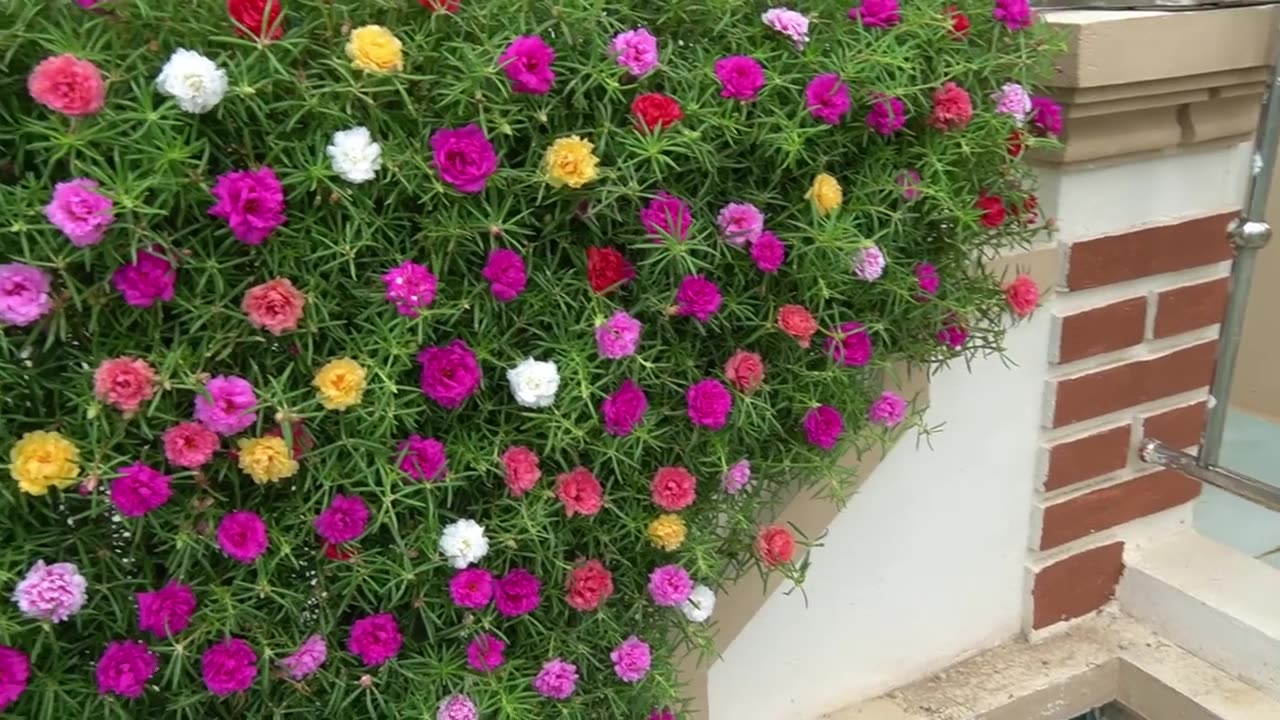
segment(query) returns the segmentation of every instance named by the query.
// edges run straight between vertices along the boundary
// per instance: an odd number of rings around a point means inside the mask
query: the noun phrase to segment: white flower
[[[180,48],[173,53],[165,64],[156,80],[159,91],[174,98],[183,111],[198,114],[208,112],[222,100],[228,88],[227,74],[211,60],[196,52]]]
[[[448,525],[443,529],[438,547],[455,569],[463,569],[480,560],[488,553],[489,542],[482,526],[470,519],[461,519]]]
[[[521,406],[533,408],[545,408],[552,405],[561,380],[555,362],[538,361],[528,357],[515,367],[507,371],[507,377],[514,397]]]
[[[378,143],[374,142],[368,129],[362,126],[336,132],[332,136],[331,144],[326,148],[333,170],[345,180],[352,183],[362,183],[373,179],[376,173],[381,167],[382,148]]]
[[[706,585],[696,584],[693,589],[688,599],[680,605],[680,609],[688,620],[695,623],[702,623],[709,619],[714,610],[716,599],[714,592]]]

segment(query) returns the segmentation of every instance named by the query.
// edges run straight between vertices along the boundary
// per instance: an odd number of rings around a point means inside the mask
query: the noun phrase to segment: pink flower
[[[875,281],[881,277],[885,268],[886,260],[879,246],[872,245],[859,251],[854,257],[854,274],[860,279],[867,281]]]
[[[696,499],[696,488],[697,480],[686,468],[677,466],[659,467],[651,482],[651,499],[658,507],[669,512],[677,512],[690,506]]]
[[[565,507],[566,517],[572,517],[576,514],[587,516],[595,516],[603,506],[603,493],[602,486],[590,470],[580,465],[571,471],[558,476],[555,492]]]
[[[721,97],[747,102],[755,100],[766,81],[763,66],[751,56],[729,56],[715,61],[714,72],[722,87]]]
[[[849,17],[865,27],[888,28],[898,25],[901,21],[898,0],[864,0],[861,5],[850,9],[848,13]]]
[[[938,342],[954,350],[958,350],[964,345],[968,338],[968,329],[953,316],[948,318],[946,322],[943,326],[937,333],[937,338]]]
[[[400,443],[396,450],[400,458],[399,469],[415,481],[422,482],[438,482],[444,479],[447,471],[447,457],[444,444],[435,438],[425,438],[415,433]]]
[[[106,88],[101,72],[92,62],[80,59],[73,55],[65,54],[44,59],[31,72],[27,84],[29,94],[36,102],[54,111],[72,117],[87,116],[99,112],[105,104]]]
[[[920,263],[915,266],[914,271],[920,293],[917,297],[923,300],[936,295],[940,286],[940,280],[935,266],[929,263]]]
[[[419,311],[432,305],[437,289],[437,278],[426,266],[407,260],[400,265],[386,272],[381,278],[385,285],[385,298],[395,305],[399,314],[410,317],[418,317]]]
[[[222,551],[232,559],[245,564],[252,563],[268,550],[269,542],[267,526],[257,514],[246,510],[237,510],[225,515],[219,523],[216,534],[218,543]]]
[[[171,579],[166,585],[156,590],[136,594],[138,609],[138,626],[140,631],[148,632],[161,639],[179,634],[189,626],[191,618],[197,607],[197,600],[192,587]]]
[[[722,302],[722,296],[716,283],[700,275],[691,275],[685,277],[675,295],[676,315],[692,316],[700,322],[705,323],[720,309]]]
[[[1032,107],[1031,97],[1022,85],[1015,83],[1005,83],[999,90],[991,95],[991,99],[995,102],[995,113],[1009,115],[1017,125],[1022,125],[1031,111]]]
[[[554,49],[538,36],[520,36],[513,41],[499,58],[499,65],[511,82],[513,91],[517,93],[542,95],[550,92],[555,80],[555,75],[552,65],[556,56]]]
[[[1040,296],[1040,292],[1037,284],[1028,274],[1018,274],[1013,281],[1004,288],[1007,303],[1016,317],[1027,317],[1036,309]]]
[[[722,429],[726,424],[733,405],[732,396],[728,389],[718,381],[708,378],[691,385],[686,392],[688,418],[696,425],[713,430]]]
[[[134,640],[110,642],[98,661],[95,673],[99,695],[112,694],[131,699],[141,698],[145,690],[145,684],[157,671],[159,667],[158,659],[143,642]]]
[[[617,310],[610,318],[596,328],[596,338],[599,355],[604,358],[611,359],[619,359],[633,355],[636,351],[641,338],[643,326],[641,322],[622,310]]]
[[[770,231],[764,231],[751,246],[750,254],[758,269],[763,272],[769,274],[776,273],[786,259],[786,247],[783,241]]]
[[[922,193],[920,189],[921,177],[917,170],[911,169],[904,169],[896,175],[894,180],[901,190],[903,199],[909,202],[914,201],[920,198]]]
[[[426,347],[417,356],[422,365],[420,384],[423,393],[443,407],[449,409],[454,409],[462,405],[481,386],[482,372],[473,351],[463,340],[455,339],[447,345]]]
[[[294,680],[302,680],[317,672],[327,659],[327,644],[323,636],[314,633],[306,639],[294,653],[278,661],[279,666],[284,669],[289,677]]]
[[[337,494],[326,509],[321,512],[314,520],[314,526],[318,535],[327,542],[335,545],[352,542],[364,533],[370,518],[370,511],[366,503],[358,496]]]
[[[735,387],[741,391],[749,394],[758,388],[763,381],[765,374],[765,367],[760,354],[743,350],[738,350],[727,361],[724,370],[726,378]]]
[[[22,263],[0,263],[0,323],[20,327],[31,324],[49,312],[53,307],[53,301],[50,295],[51,282],[50,277],[45,271]]]
[[[227,221],[235,237],[242,243],[253,245],[261,244],[276,228],[285,222],[285,199],[282,186],[271,167],[263,167],[257,170],[230,171],[218,177],[211,191],[217,202],[207,211],[210,215]]]
[[[489,282],[492,295],[500,302],[506,303],[516,299],[525,289],[527,282],[526,268],[523,258],[515,251],[503,248],[493,249],[489,254],[487,263],[482,272],[482,276]]]
[[[555,658],[544,664],[541,670],[532,681],[532,685],[537,692],[547,698],[562,700],[569,698],[576,691],[576,684],[579,678],[576,666],[559,658]]]
[[[523,568],[510,569],[498,582],[495,598],[495,604],[500,614],[508,618],[517,617],[531,612],[539,606],[541,582],[531,573]]]
[[[883,136],[890,136],[905,125],[906,117],[906,106],[900,98],[876,93],[872,99],[872,106],[866,117],[866,124],[874,131]]]
[[[520,497],[533,488],[541,477],[538,456],[531,449],[521,446],[512,446],[505,451],[501,458],[504,465],[504,478],[506,486],[514,497]]]
[[[504,651],[507,646],[506,642],[489,633],[481,633],[471,640],[467,648],[467,656],[468,664],[476,671],[482,673],[491,673],[505,663]]]
[[[290,280],[283,278],[276,278],[262,284],[252,287],[245,294],[240,307],[253,327],[266,330],[272,334],[278,336],[285,332],[296,330],[303,315],[306,298],[304,294],[294,286]]]
[[[257,399],[252,385],[246,380],[237,376],[215,376],[206,383],[202,391],[194,397],[194,418],[208,428],[224,436],[234,435],[252,425],[257,419]]]
[[[498,168],[498,160],[495,150],[482,129],[477,125],[471,124],[457,129],[441,128],[433,133],[430,140],[433,153],[432,165],[440,175],[441,179],[462,193],[472,194],[482,192],[489,178]]]
[[[834,330],[824,343],[824,349],[832,358],[836,362],[848,367],[859,367],[864,366],[871,360],[873,353],[872,341],[861,323],[851,321],[843,324]]]
[[[929,125],[940,131],[956,130],[964,128],[969,122],[972,117],[973,111],[970,97],[966,91],[953,82],[948,81],[934,93],[933,98],[934,104],[929,121]]]
[[[594,611],[614,593],[614,587],[611,572],[598,560],[592,559],[573,567],[566,579],[566,603],[572,608],[581,612]]]
[[[1032,11],[1028,0],[996,0],[992,13],[992,17],[1003,24],[1011,31],[1016,31],[1030,27],[1033,21]]]
[[[20,611],[28,617],[59,624],[77,613],[83,608],[87,598],[87,581],[80,573],[74,564],[65,562],[46,565],[42,560],[37,560],[16,587],[13,597]]]
[[[84,247],[99,243],[114,220],[113,200],[97,191],[99,183],[87,178],[76,178],[55,184],[50,203],[44,209],[46,218],[69,238],[74,247]]]
[[[631,683],[639,682],[648,674],[651,664],[651,651],[649,645],[633,634],[615,648],[610,654],[616,675],[624,682]]]
[[[492,601],[495,591],[496,581],[492,574],[487,570],[477,567],[469,567],[458,572],[451,579],[449,585],[450,596],[456,606],[471,609],[482,609]]]
[[[112,274],[112,283],[130,306],[143,308],[152,306],[158,301],[168,302],[174,298],[177,275],[177,268],[163,255],[164,251],[160,246],[153,246],[150,251],[144,250],[137,251],[137,258],[135,262],[121,266]]]
[[[223,697],[248,690],[253,684],[258,672],[257,664],[258,658],[251,646],[240,638],[226,638],[205,651],[201,658],[201,673],[206,688],[216,696]]]
[[[132,357],[125,356],[103,360],[94,372],[94,394],[101,401],[127,414],[137,413],[142,404],[154,396],[157,377],[155,370],[144,360]]]
[[[809,41],[809,29],[810,21],[808,17],[798,12],[785,8],[771,8],[762,13],[762,21],[770,28],[789,37],[797,49],[803,49]]]
[[[605,399],[600,407],[603,418],[606,432],[612,435],[623,437],[630,435],[642,421],[649,404],[643,390],[634,380],[628,379],[621,384],[619,389]]]
[[[172,426],[163,433],[162,438],[166,459],[172,464],[186,468],[197,468],[209,462],[220,445],[218,435],[198,422],[187,421]]]
[[[728,243],[737,247],[742,247],[754,242],[760,235],[764,228],[765,215],[754,205],[749,203],[734,203],[726,204],[719,212],[717,222],[722,238]]]
[[[1063,127],[1062,108],[1056,101],[1046,96],[1034,96],[1031,101],[1032,105],[1030,120],[1031,128],[1039,135],[1057,136],[1061,134]]]
[[[678,565],[664,565],[651,572],[648,588],[654,603],[662,607],[675,607],[689,599],[693,589],[693,583],[688,572]]]
[[[839,124],[852,108],[849,89],[836,73],[824,73],[816,76],[805,88],[806,106],[812,117],[822,122],[833,125]]]
[[[478,720],[479,714],[474,702],[466,695],[452,695],[442,700],[437,710],[436,720]],[[450,0],[425,0],[429,2],[446,2]],[[455,4],[458,0],[452,0]]]
[[[395,617],[389,613],[380,613],[362,618],[353,624],[348,638],[347,647],[348,651],[355,655],[367,666],[379,666],[396,656],[404,643]]]
[[[907,403],[901,396],[891,391],[884,391],[880,396],[870,407],[868,413],[868,419],[871,423],[891,427],[896,426],[906,417]]]
[[[742,459],[727,469],[723,475],[722,480],[722,487],[726,493],[732,495],[736,494],[740,491],[750,482],[751,476],[751,467],[750,462],[746,459]]]
[[[657,40],[645,27],[621,32],[613,38],[610,44],[610,52],[615,58],[618,65],[637,78],[647,75],[657,67],[659,59]]]
[[[830,406],[820,405],[809,410],[804,417],[803,423],[808,442],[813,445],[827,451],[833,450],[845,428],[845,423],[843,417],[838,410]]]
[[[110,498],[112,503],[123,516],[133,518],[140,517],[164,505],[172,497],[171,478],[157,470],[139,462],[120,469],[120,475],[112,481],[110,487]]]
[[[4,710],[19,699],[25,690],[30,676],[30,664],[26,654],[16,648],[0,645],[0,712]]]
[[[795,339],[800,347],[805,348],[810,347],[812,337],[818,328],[816,321],[808,310],[802,306],[793,304],[781,306],[777,318],[778,327]]]
[[[639,217],[648,237],[659,243],[669,238],[682,242],[686,239],[692,223],[692,217],[689,206],[685,201],[662,190],[640,212]]]

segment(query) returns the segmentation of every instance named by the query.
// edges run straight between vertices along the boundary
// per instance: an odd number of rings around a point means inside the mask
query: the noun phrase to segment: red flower
[[[578,467],[570,472],[559,475],[555,493],[564,505],[567,517],[572,517],[576,514],[587,516],[593,516],[599,512],[603,503],[603,491],[601,485],[589,469]]]
[[[661,93],[645,93],[637,96],[632,102],[631,109],[637,120],[637,129],[643,127],[651,131],[660,128],[670,127],[683,118],[683,113],[680,105],[675,98]]]
[[[1008,203],[1007,207],[1007,211],[1013,214],[1015,218],[1022,219],[1022,214],[1026,212],[1026,222],[1028,225],[1035,224],[1038,220],[1038,197],[1034,194],[1030,194],[1021,206],[1013,202]]]
[[[282,7],[282,0],[227,0],[227,11],[236,27],[236,31],[241,35],[267,40],[279,40],[283,35],[283,24],[280,18]]]
[[[738,389],[748,394],[757,389],[764,379],[765,367],[762,359],[759,354],[738,349],[728,360],[725,367],[726,378]]]
[[[988,195],[984,190],[975,202],[975,206],[982,212],[981,221],[983,225],[989,228],[999,228],[1006,220],[1006,210],[1004,202],[999,197]]]
[[[1007,142],[1007,152],[1010,157],[1017,158],[1022,154],[1024,147],[1022,140],[1022,136],[1019,131],[1015,130],[1011,132]]]
[[[619,251],[610,247],[588,247],[586,251],[588,280],[593,291],[600,294],[605,294],[615,289],[621,284],[634,278],[635,274],[633,269]]]
[[[566,601],[569,606],[577,610],[586,612],[595,610],[614,593],[614,588],[611,574],[600,561],[592,559],[572,569],[566,580]]]
[[[774,567],[791,562],[794,555],[796,544],[791,532],[783,525],[772,525],[761,528],[756,541],[756,549],[759,557],[768,567]]]
[[[661,508],[670,512],[676,512],[685,508],[692,504],[696,498],[696,479],[687,469],[677,466],[660,467],[651,481],[651,500]]]
[[[419,0],[419,3],[424,7],[436,13],[442,12],[451,13],[457,12],[460,7],[460,0]]]
[[[966,14],[953,5],[947,7],[945,12],[951,21],[951,26],[950,33],[954,39],[962,39],[968,34],[971,24],[969,19]]]
[[[1040,293],[1037,283],[1029,276],[1025,274],[1020,274],[1004,288],[1006,299],[1013,313],[1018,317],[1026,317],[1034,311],[1040,298]]]
[[[302,418],[296,418],[290,425],[290,436],[286,441],[292,449],[292,455],[295,460],[300,460],[304,455],[315,447],[316,441],[306,428]],[[268,436],[284,437],[283,426],[278,425],[264,433]]]
[[[351,560],[355,557],[355,552],[345,549],[341,546],[328,543],[324,543],[323,548],[323,553],[327,558],[335,561],[344,562]]]

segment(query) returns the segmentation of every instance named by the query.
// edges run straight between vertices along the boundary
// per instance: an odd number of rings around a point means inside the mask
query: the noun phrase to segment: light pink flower
[[[633,76],[638,78],[647,75],[657,67],[659,59],[657,40],[645,27],[621,32],[613,38],[610,44],[610,51],[619,66],[626,69]]]
[[[728,243],[737,247],[742,247],[754,242],[760,235],[764,228],[765,216],[756,206],[750,203],[731,202],[724,206],[718,214],[717,221],[722,237]]]
[[[241,307],[253,327],[266,330],[272,334],[278,336],[286,332],[297,330],[299,322],[302,318],[306,301],[305,295],[286,278],[275,278],[249,289],[244,296]]]
[[[327,644],[323,636],[314,633],[306,639],[294,653],[280,660],[279,664],[286,672],[291,679],[302,680],[318,671],[327,659]]]
[[[801,13],[785,8],[770,8],[763,13],[762,20],[767,26],[785,35],[791,39],[797,48],[803,49],[809,41],[809,18]]]
[[[20,611],[28,617],[60,623],[79,612],[87,600],[87,581],[72,563],[58,563],[47,565],[38,559],[17,585],[13,597]]]
[[[101,401],[127,414],[136,413],[144,402],[151,399],[155,393],[155,385],[158,377],[154,369],[144,360],[132,357],[123,356],[115,358],[103,360],[94,373],[94,394]]]
[[[162,439],[166,459],[172,464],[186,468],[197,468],[209,462],[218,448],[220,443],[218,435],[200,423],[187,421],[168,428],[163,434]]]
[[[109,227],[114,221],[113,200],[97,191],[99,185],[96,181],[86,178],[77,178],[55,184],[50,203],[44,209],[46,218],[68,237],[73,246],[83,247],[100,243]]]
[[[49,274],[44,270],[21,263],[0,263],[0,324],[22,327],[31,324],[53,309],[53,300],[50,295],[51,281]]]

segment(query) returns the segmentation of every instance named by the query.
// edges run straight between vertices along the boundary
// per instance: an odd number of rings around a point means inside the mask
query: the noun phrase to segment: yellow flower
[[[555,140],[547,150],[544,163],[548,182],[555,187],[567,186],[578,189],[598,176],[598,158],[593,154],[594,144],[575,135]]]
[[[343,357],[331,361],[318,370],[312,383],[317,389],[317,394],[323,407],[332,410],[343,410],[358,404],[361,400],[366,384],[366,371],[352,359]]]
[[[298,463],[294,460],[285,440],[277,436],[266,436],[257,438],[243,438],[238,441],[238,462],[240,469],[246,473],[258,484],[278,481],[292,476],[298,469]]]
[[[838,180],[830,174],[824,172],[817,175],[806,197],[812,200],[821,215],[827,215],[841,205],[843,200],[843,192]]]
[[[346,48],[346,53],[355,68],[370,72],[384,73],[401,71],[403,67],[402,43],[386,28],[376,25],[367,25],[355,29],[351,32]]]
[[[654,519],[648,526],[648,535],[652,543],[661,550],[672,551],[677,550],[686,539],[687,529],[685,522],[680,516],[673,514],[663,514]]]
[[[37,496],[46,495],[50,487],[67,488],[74,484],[80,471],[78,463],[79,452],[75,445],[59,433],[43,431],[33,431],[25,434],[10,450],[10,472],[18,482],[20,491]]]

